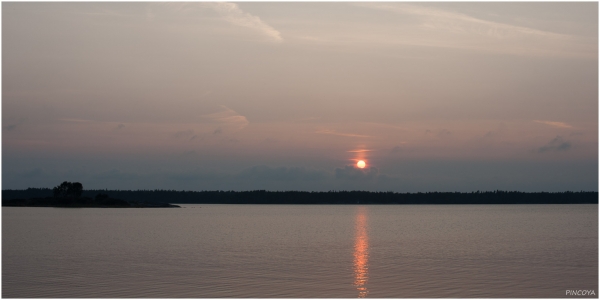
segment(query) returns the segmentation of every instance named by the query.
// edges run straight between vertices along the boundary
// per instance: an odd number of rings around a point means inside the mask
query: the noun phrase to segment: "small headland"
[[[167,203],[151,203],[132,201],[126,201],[124,200],[111,198],[95,199],[87,197],[73,198],[61,198],[48,197],[44,198],[15,199],[3,200],[2,203],[2,207],[54,207],[77,208],[163,208],[180,207],[180,206]]]
[[[113,198],[104,193],[98,193],[94,198],[90,197],[82,197],[83,189],[83,185],[78,182],[69,182],[65,181],[60,185],[53,188],[53,197],[46,197],[14,198],[7,198],[3,194],[2,207],[54,207],[77,208],[165,208],[180,207],[180,206],[162,202],[153,201],[125,200]]]

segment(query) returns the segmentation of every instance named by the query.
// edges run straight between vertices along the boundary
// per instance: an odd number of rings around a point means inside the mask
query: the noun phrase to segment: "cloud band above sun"
[[[538,120],[534,120],[534,122],[551,126],[561,128],[572,128],[574,127],[564,122],[546,121]]]

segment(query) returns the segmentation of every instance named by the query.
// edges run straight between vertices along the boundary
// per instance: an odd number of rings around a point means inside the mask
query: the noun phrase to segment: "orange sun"
[[[361,161],[358,161],[356,165],[358,166],[356,167],[363,169],[361,168],[365,168],[366,164],[363,160],[359,160]]]

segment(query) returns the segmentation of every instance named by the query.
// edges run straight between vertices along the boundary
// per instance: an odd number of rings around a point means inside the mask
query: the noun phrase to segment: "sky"
[[[524,191],[598,191],[598,3],[429,2],[242,3],[23,3],[4,2],[2,6],[2,189],[55,186],[64,181],[80,181],[86,189],[268,190],[330,191],[347,190],[410,192],[499,190]],[[367,165],[361,170],[355,164],[362,159]]]

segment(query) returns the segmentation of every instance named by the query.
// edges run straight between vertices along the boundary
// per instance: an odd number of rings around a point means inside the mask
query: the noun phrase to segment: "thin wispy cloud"
[[[173,137],[178,138],[189,138],[194,135],[194,130],[188,129],[190,130],[184,130],[178,131],[173,134]]]
[[[568,128],[573,128],[573,126],[563,122],[545,121],[541,120],[534,120],[534,122],[551,126],[561,128],[565,128],[570,129]]]
[[[355,150],[350,150],[346,152],[357,153],[361,153],[374,151],[375,150],[365,149],[359,149]]]
[[[350,137],[370,138],[373,136],[364,135],[349,133],[343,133],[332,130],[324,129],[326,130],[320,130],[316,131],[316,133],[321,134],[326,134],[339,136]]]
[[[402,152],[403,148],[399,146],[396,146],[392,148],[390,152],[393,153],[398,153]]]
[[[214,113],[202,116],[204,119],[224,125],[230,126],[237,130],[242,129],[248,126],[249,122],[246,117],[239,114],[235,111],[225,106],[221,106],[222,110]],[[217,133],[221,132],[220,128]]]
[[[388,42],[393,43],[427,46],[455,48],[468,50],[507,53],[521,55],[551,55],[586,56],[595,55],[596,47],[593,41],[587,41],[577,37],[525,27],[480,19],[464,14],[425,6],[403,3],[356,3],[355,6],[397,14],[411,17],[409,21],[401,24],[388,38]]]
[[[223,19],[228,22],[235,25],[252,29],[265,35],[275,42],[282,42],[283,40],[281,33],[258,17],[244,11],[235,3],[218,2],[214,3],[203,3],[210,7],[215,11],[220,14]]]
[[[469,32],[501,39],[511,37],[527,35],[541,36],[551,38],[564,38],[564,35],[539,30],[530,28],[489,21],[476,18],[463,14],[422,6],[402,3],[398,4],[363,3],[356,5],[368,8],[375,9],[384,10],[396,13],[418,16],[425,18],[423,25],[433,29],[440,29],[458,32]]]
[[[63,118],[58,120],[66,122],[85,123],[94,122],[96,121],[84,119],[67,118]]]

